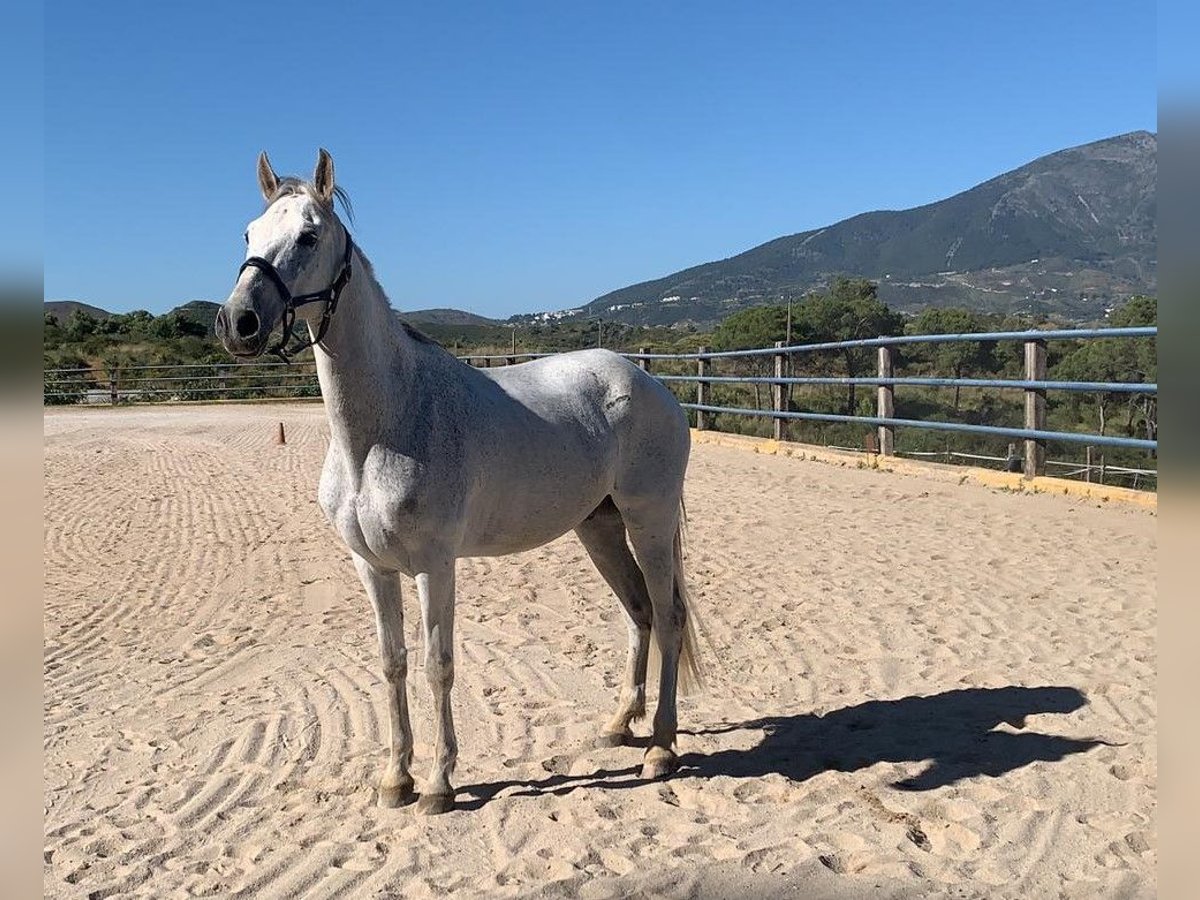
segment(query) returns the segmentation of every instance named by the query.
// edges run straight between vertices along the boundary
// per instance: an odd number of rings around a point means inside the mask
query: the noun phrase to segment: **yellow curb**
[[[1151,510],[1157,510],[1157,493],[1044,476],[1027,479],[1020,473],[1004,472],[976,467],[927,462],[899,457],[886,457],[876,454],[834,450],[816,446],[751,436],[691,429],[693,443],[730,447],[767,455],[775,455],[848,467],[863,468],[929,477],[960,483],[973,483],[997,489],[1023,493],[1055,494],[1104,502],[1115,501]]]

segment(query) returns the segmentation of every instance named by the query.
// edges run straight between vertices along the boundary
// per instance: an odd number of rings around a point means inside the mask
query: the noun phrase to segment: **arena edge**
[[[1020,473],[1003,472],[977,467],[934,463],[878,454],[834,450],[807,444],[693,428],[691,432],[693,443],[730,447],[767,455],[775,455],[848,467],[868,468],[882,471],[921,476],[954,483],[973,483],[996,489],[1035,494],[1055,494],[1103,502],[1119,502],[1150,510],[1157,510],[1157,493],[1113,486],[1042,476],[1027,478]]]

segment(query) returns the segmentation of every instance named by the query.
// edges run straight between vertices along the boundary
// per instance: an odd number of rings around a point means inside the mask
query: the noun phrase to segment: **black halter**
[[[345,233],[345,247],[340,271],[331,285],[324,290],[293,296],[274,265],[265,259],[256,256],[247,258],[239,269],[239,276],[248,268],[254,268],[264,273],[272,282],[284,300],[284,308],[281,336],[278,343],[266,351],[277,356],[285,363],[290,363],[290,359],[305,349],[321,343],[326,334],[341,293],[351,278],[351,264],[354,246],[347,229]],[[323,301],[325,306],[315,338],[287,346],[294,338],[295,313],[296,307]]]

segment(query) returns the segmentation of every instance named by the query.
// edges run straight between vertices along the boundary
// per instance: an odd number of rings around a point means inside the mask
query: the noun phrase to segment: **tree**
[[[993,344],[976,341],[957,342],[927,345],[926,354],[938,375],[952,374],[955,379],[962,379],[965,374],[991,370],[995,362]],[[922,311],[910,325],[909,331],[914,334],[959,334],[985,332],[994,325],[994,318],[962,308],[931,308]],[[960,388],[957,384],[954,389],[954,413],[958,414],[960,406]]]
[[[132,334],[147,334],[154,320],[154,316],[146,310],[135,310],[123,316],[126,324],[126,332]]]
[[[64,338],[64,333],[57,319],[52,313],[47,312],[44,314],[43,335],[43,349],[47,350],[58,347],[62,342]]]
[[[713,332],[712,345],[715,350],[729,350],[752,349],[772,346],[776,342],[784,339],[786,326],[786,309],[778,306],[759,306],[740,311],[729,316]]]
[[[1148,382],[1157,382],[1157,364],[1156,341],[1149,338],[1125,339],[1125,358],[1128,371],[1137,375],[1139,379]],[[1131,327],[1157,325],[1157,298],[1137,295],[1112,313],[1110,320],[1114,327]],[[1146,439],[1157,439],[1157,395],[1127,395],[1129,415],[1126,426],[1127,432],[1133,433],[1134,419],[1139,412],[1142,416],[1142,430]]]
[[[904,318],[878,299],[876,284],[868,280],[839,277],[834,282],[828,294],[810,294],[793,312],[793,343],[836,342],[900,334]],[[847,377],[853,378],[869,366],[874,352],[869,348],[843,348],[838,351],[843,361]],[[856,408],[856,385],[850,384],[847,391],[846,413],[853,415]]]
[[[752,349],[770,347],[785,337],[787,313],[785,308],[777,306],[759,306],[740,311],[727,317],[712,334],[712,348],[718,351]],[[768,377],[772,372],[773,361],[771,356],[736,357],[731,366],[737,374],[753,377]],[[755,408],[761,408],[761,385],[756,382],[753,386],[755,397]]]
[[[163,340],[170,340],[179,336],[179,331],[177,321],[173,316],[167,315],[163,315],[154,318],[149,330],[154,337]]]
[[[1054,369],[1054,377],[1061,380],[1141,383],[1157,381],[1157,359],[1154,340],[1147,338],[1107,338],[1083,342],[1064,357]],[[1128,414],[1125,431],[1132,436],[1137,416],[1143,417],[1139,429],[1151,440],[1157,435],[1157,400],[1153,395],[1102,392],[1095,395],[1100,435],[1106,434],[1109,411],[1124,400]],[[1109,315],[1109,324],[1115,327],[1133,327],[1157,324],[1157,303],[1155,298],[1137,296]],[[1076,409],[1083,401],[1077,393],[1073,398]]]
[[[73,309],[69,317],[66,329],[69,340],[80,340],[93,334],[97,331],[98,320],[92,315],[81,309]]]
[[[1157,298],[1137,294],[1111,313],[1109,317],[1112,327],[1132,327],[1157,325]]]

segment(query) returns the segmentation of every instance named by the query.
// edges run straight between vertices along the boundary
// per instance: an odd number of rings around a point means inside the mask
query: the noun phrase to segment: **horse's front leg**
[[[413,779],[410,773],[413,743],[406,691],[407,663],[400,584],[397,572],[380,569],[354,554],[355,565],[375,610],[382,667],[386,683],[390,730],[390,756],[379,785],[378,804],[383,807],[394,807],[411,802],[416,798]]]
[[[424,665],[433,696],[435,708],[435,742],[433,767],[426,788],[419,799],[417,809],[422,814],[439,814],[453,809],[453,789],[449,781],[455,766],[458,751],[451,706],[451,695],[454,679],[454,660],[453,637],[455,593],[455,561],[451,557],[425,567],[415,577],[421,605],[425,645]]]

